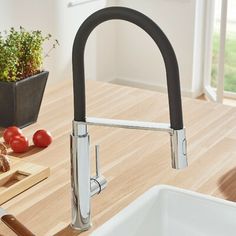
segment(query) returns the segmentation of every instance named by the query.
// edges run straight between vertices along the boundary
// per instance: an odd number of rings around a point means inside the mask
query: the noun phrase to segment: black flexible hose
[[[182,108],[179,75],[179,71],[176,56],[171,44],[166,36],[157,24],[145,15],[135,10],[122,7],[110,7],[97,11],[86,19],[79,29],[77,33],[74,41],[72,57],[73,71],[74,100],[74,121],[85,121],[86,117],[86,106],[85,85],[84,62],[84,53],[87,40],[90,34],[96,26],[106,21],[115,19],[128,21],[142,28],[155,42],[159,48],[164,60],[166,70],[169,104],[169,108],[171,128],[178,130],[183,128]]]

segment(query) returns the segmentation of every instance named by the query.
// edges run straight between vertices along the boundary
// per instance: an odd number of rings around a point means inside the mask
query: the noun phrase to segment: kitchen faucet
[[[76,229],[83,231],[88,230],[91,225],[91,219],[90,198],[94,195],[99,193],[106,187],[107,183],[106,179],[100,174],[99,163],[99,150],[96,145],[96,176],[91,177],[90,172],[89,142],[88,125],[108,126],[113,127],[136,129],[160,131],[164,131],[169,133],[171,138],[171,147],[172,167],[176,169],[180,169],[187,166],[186,140],[184,126],[183,128],[182,108],[178,65],[175,53],[167,37],[155,22],[143,14],[132,9],[121,7],[109,7],[98,11],[88,17],[80,27],[77,33],[74,41],[72,57],[73,71],[74,107],[73,131],[71,137],[71,177],[72,199],[72,221],[71,226]],[[86,115],[85,79],[84,64],[84,53],[87,40],[90,34],[96,26],[106,21],[115,19],[128,21],[142,28],[154,40],[160,51],[164,60],[166,70],[168,93],[169,104],[170,124],[149,122],[132,121],[111,119],[88,117]]]

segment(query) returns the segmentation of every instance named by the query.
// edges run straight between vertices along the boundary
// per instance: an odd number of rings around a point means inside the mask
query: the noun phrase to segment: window
[[[206,20],[207,24],[206,41],[206,57],[205,80],[205,90],[206,94],[210,99],[215,101],[222,102],[225,96],[232,97],[236,98],[236,13],[236,0],[210,0],[207,4],[207,16]]]

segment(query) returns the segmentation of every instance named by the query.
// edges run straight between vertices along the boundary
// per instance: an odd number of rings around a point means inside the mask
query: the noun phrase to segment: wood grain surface
[[[144,192],[152,186],[160,184],[167,184],[184,188],[226,199],[236,202],[236,108],[208,102],[184,98],[183,101],[184,123],[187,131],[189,167],[181,171],[171,169],[170,148],[169,134],[158,132],[129,130],[99,127],[89,127],[91,138],[91,156],[94,157],[94,144],[100,144],[100,151],[102,172],[108,181],[108,187],[99,195],[92,198],[92,212],[93,226],[91,230],[80,235],[87,235],[110,218]],[[48,236],[55,235],[60,236],[79,235],[79,233],[70,229],[70,170],[69,137],[73,116],[72,83],[64,81],[53,87],[47,87],[38,122],[23,130],[29,139],[35,130],[43,128],[50,130],[54,137],[54,143],[46,149],[38,149],[33,146],[28,153],[20,155],[19,158],[38,164],[51,167],[50,177],[2,205],[9,213],[14,215],[32,231],[38,236]],[[156,92],[109,84],[100,82],[87,81],[87,115],[92,116],[111,118],[165,122],[169,121],[167,96]],[[0,222],[0,234],[6,236],[15,235]],[[94,162],[92,168],[94,172]]]

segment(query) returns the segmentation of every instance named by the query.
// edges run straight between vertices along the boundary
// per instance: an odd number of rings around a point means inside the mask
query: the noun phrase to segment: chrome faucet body
[[[171,139],[171,147],[172,167],[176,169],[180,169],[187,166],[186,140],[185,134],[185,130],[183,126],[181,97],[180,90],[179,73],[177,60],[173,49],[169,41],[158,25],[149,18],[141,13],[131,9],[122,7],[109,7],[96,12],[86,19],[79,29],[74,40],[72,60],[73,68],[74,104],[74,112],[73,131],[71,137],[71,176],[72,198],[72,227],[82,231],[89,229],[91,225],[91,215],[90,198],[94,195],[99,193],[106,187],[107,183],[104,177],[100,173],[99,168],[98,147],[96,150],[96,163],[97,168],[96,175],[91,178],[90,169],[89,142],[88,125],[108,126],[112,127],[160,131],[169,132]],[[155,42],[159,48],[163,57],[166,69],[168,92],[170,116],[170,124],[109,119],[101,118],[86,117],[85,94],[84,61],[84,51],[87,40],[90,34],[96,26],[104,22],[113,19],[125,20],[137,25],[147,32]]]
[[[73,122],[73,132],[71,136],[71,175],[72,197],[72,226],[79,230],[85,230],[89,228],[91,219],[90,212],[90,197],[101,192],[105,188],[107,183],[105,179],[99,172],[99,167],[97,162],[96,164],[97,168],[96,175],[97,176],[91,177],[90,172],[89,143],[89,136],[87,130],[87,125],[83,122]],[[98,157],[98,153],[96,156]]]

